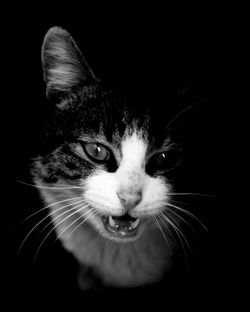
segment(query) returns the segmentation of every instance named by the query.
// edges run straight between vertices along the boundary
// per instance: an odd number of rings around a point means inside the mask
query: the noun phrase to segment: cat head
[[[47,97],[55,104],[52,116],[44,135],[45,149],[34,163],[33,172],[35,183],[39,187],[44,198],[52,207],[56,207],[55,202],[61,202],[68,207],[68,216],[61,224],[66,224],[64,228],[72,226],[75,221],[80,220],[83,227],[88,225],[107,239],[126,242],[137,239],[143,231],[147,223],[153,223],[156,217],[165,209],[170,197],[171,191],[170,174],[179,159],[179,151],[167,134],[165,112],[160,109],[156,103],[141,103],[139,99],[126,98],[104,88],[87,63],[76,44],[67,31],[59,27],[53,27],[46,34],[42,48],[42,57],[43,71]],[[78,198],[72,206],[66,204],[72,198]]]

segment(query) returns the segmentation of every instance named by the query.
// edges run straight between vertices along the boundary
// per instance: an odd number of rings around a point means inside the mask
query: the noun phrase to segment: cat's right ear
[[[60,27],[51,27],[45,36],[42,48],[42,54],[43,76],[47,86],[46,91],[47,97],[56,96],[62,96],[66,94],[71,93],[87,85],[92,84],[98,81],[93,72],[90,68],[73,39],[67,31]]]

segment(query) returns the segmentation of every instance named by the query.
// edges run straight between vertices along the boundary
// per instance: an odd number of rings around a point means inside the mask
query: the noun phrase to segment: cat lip
[[[134,218],[127,214],[124,215],[119,217],[110,215],[108,216],[102,216],[102,221],[105,228],[109,233],[116,236],[116,237],[125,238],[132,237],[136,236],[138,229],[139,225],[140,227],[141,220],[137,218]]]

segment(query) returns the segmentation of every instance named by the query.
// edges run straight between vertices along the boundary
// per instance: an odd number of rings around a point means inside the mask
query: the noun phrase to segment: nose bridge
[[[121,204],[128,210],[133,208],[134,207],[140,202],[142,198],[143,184],[143,174],[141,169],[137,168],[137,171],[135,168],[132,170],[120,170],[119,175],[120,173],[120,177],[117,191],[117,195],[120,200]]]
[[[126,137],[122,143],[121,153],[122,155],[120,165],[116,173],[118,178],[117,193],[120,200],[124,207],[128,209],[133,207],[137,205],[142,199],[142,195],[145,172],[144,168],[145,164],[145,159],[147,148],[147,146],[145,142],[142,138],[139,133],[135,132],[131,135]]]
[[[118,169],[119,183],[119,189],[124,193],[132,194],[142,189],[143,181],[143,172],[142,168],[131,168],[130,170],[121,168]]]

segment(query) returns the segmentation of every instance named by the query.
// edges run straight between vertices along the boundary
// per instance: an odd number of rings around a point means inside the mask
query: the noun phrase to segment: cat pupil
[[[164,167],[165,164],[166,166],[166,155],[165,153],[161,153],[155,156],[155,165],[157,170],[157,167],[162,168],[160,167]]]
[[[165,153],[161,153],[160,156],[161,159],[165,160],[166,156]]]
[[[95,145],[94,148],[94,152],[96,157],[98,154],[99,153],[101,153],[101,148],[99,146]]]

